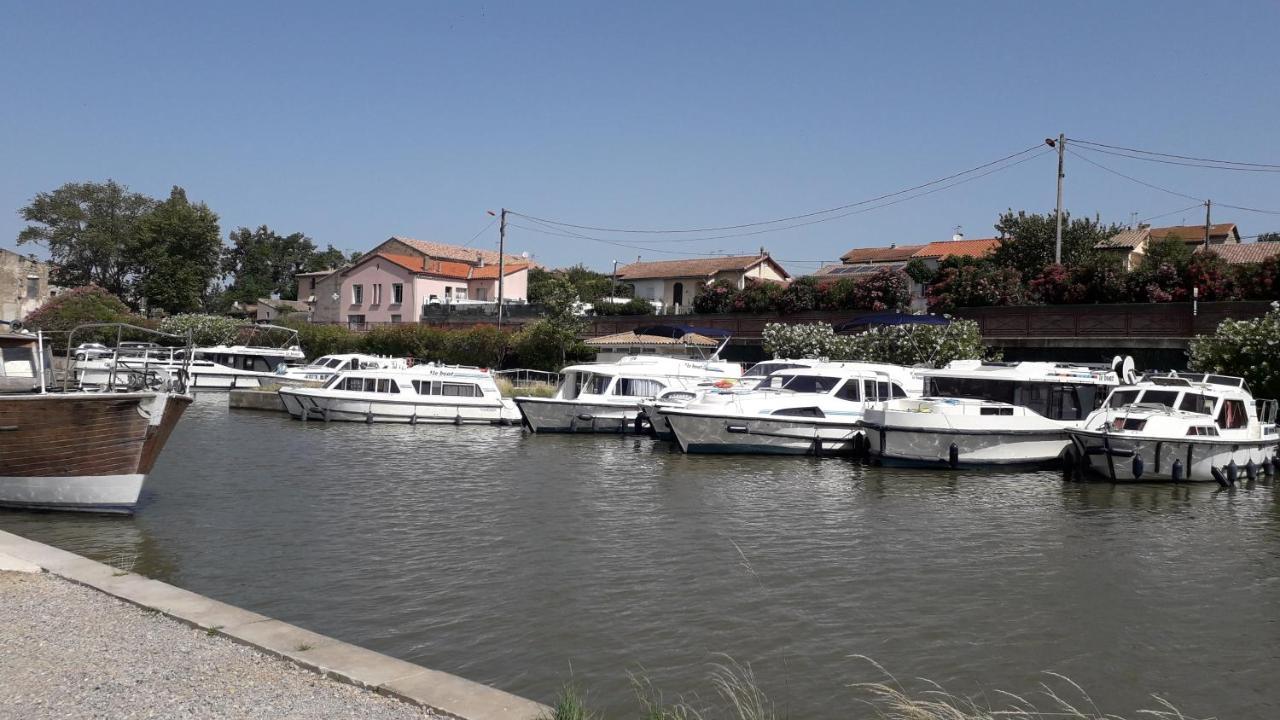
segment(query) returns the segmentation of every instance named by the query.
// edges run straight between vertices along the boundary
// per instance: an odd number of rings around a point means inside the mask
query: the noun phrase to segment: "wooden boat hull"
[[[0,506],[43,509],[130,513],[135,509],[141,489],[166,441],[192,399],[187,395],[158,392],[128,393],[59,393],[0,396]]]

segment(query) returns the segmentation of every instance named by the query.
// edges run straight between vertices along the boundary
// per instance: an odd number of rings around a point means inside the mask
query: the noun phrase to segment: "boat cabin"
[[[925,398],[974,399],[1000,405],[982,408],[982,414],[1014,414],[1012,406],[1022,406],[1048,419],[1068,421],[1082,420],[1101,405],[1109,389],[1118,384],[1118,377],[1114,371],[1086,366],[1038,362],[998,363],[971,361],[956,361],[941,370],[923,372]]]
[[[1113,430],[1144,431],[1153,416],[1203,416],[1202,420],[1188,423],[1185,436],[1218,436],[1221,432],[1244,430],[1258,423],[1275,423],[1277,403],[1273,400],[1251,400],[1242,378],[1190,373],[1177,373],[1166,376],[1147,377],[1138,385],[1118,387],[1106,399],[1106,408],[1136,411],[1112,419]]]

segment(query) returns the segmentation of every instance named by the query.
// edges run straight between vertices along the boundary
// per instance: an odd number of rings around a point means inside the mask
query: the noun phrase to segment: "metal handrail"
[[[178,379],[177,392],[186,392],[194,346],[192,333],[189,331],[183,335],[175,334],[125,323],[89,323],[76,326],[68,334],[62,392],[67,392],[73,372],[73,356],[76,346],[73,340],[77,332],[94,329],[116,328],[116,349],[112,359],[106,392],[114,392],[119,368],[119,347],[126,329],[137,331],[148,335],[185,341],[185,349],[181,373]],[[149,352],[144,352],[141,374],[144,379],[154,372],[150,367],[152,357]],[[171,361],[173,356],[173,348],[169,348]],[[126,374],[134,375],[132,370]]]

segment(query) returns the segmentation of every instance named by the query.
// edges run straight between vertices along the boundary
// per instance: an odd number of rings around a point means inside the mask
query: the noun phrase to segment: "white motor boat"
[[[856,454],[864,438],[858,423],[868,405],[888,399],[918,396],[922,385],[911,369],[893,365],[866,363],[821,363],[813,366],[772,372],[756,390],[735,394],[707,394],[683,407],[665,407],[662,413],[684,452],[693,453],[814,454]]]
[[[1259,474],[1272,474],[1280,465],[1277,455],[1279,438],[1276,423],[1276,400],[1254,400],[1242,378],[1200,373],[1173,373],[1166,375],[1148,375],[1139,382],[1114,389],[1103,407],[1091,414],[1081,427],[1067,430],[1072,443],[1064,469],[1077,479],[1090,475],[1113,481],[1215,481],[1224,486],[1233,485],[1238,478],[1254,479]]]
[[[404,369],[410,366],[405,359],[352,353],[350,354],[335,354],[322,356],[303,366],[290,366],[277,373],[278,378],[289,381],[300,381],[314,383],[326,383],[339,373],[351,370],[376,369]]]
[[[520,418],[511,400],[503,397],[490,372],[477,367],[422,364],[406,368],[371,368],[345,371],[334,377],[323,387],[281,387],[279,395],[287,411],[295,418],[305,420],[406,423],[469,424],[512,424]]]
[[[1081,424],[1119,380],[1127,361],[1130,374],[1132,361],[1117,359],[1116,368],[1039,362],[995,363],[972,360],[952,361],[944,369],[920,371],[924,382],[924,397],[894,400],[869,408],[861,423],[867,434],[870,458],[883,465],[927,467],[1036,467],[1057,461],[1069,443],[1065,429]]]
[[[533,432],[595,432],[622,433],[637,429],[640,403],[673,389],[692,390],[703,384],[735,380],[741,377],[741,365],[714,360],[699,360],[640,355],[623,357],[618,362],[575,365],[562,370],[563,378],[554,396],[549,398],[521,397],[514,399],[525,425]]]
[[[306,358],[298,344],[296,329],[258,324],[252,331],[275,330],[287,334],[287,339],[282,344],[270,346],[246,344],[224,345],[194,348],[189,361],[186,348],[146,347],[119,345],[111,356],[76,360],[73,366],[78,385],[89,388],[110,385],[114,377],[132,372],[177,374],[183,372],[191,374],[186,383],[192,389],[218,389],[257,388],[278,382],[278,376],[291,364],[301,363]]]
[[[725,379],[699,385],[696,389],[677,388],[665,391],[654,398],[640,402],[640,418],[657,440],[675,442],[675,437],[662,413],[666,408],[683,407],[708,393],[718,393],[735,394],[756,389],[771,373],[781,370],[817,366],[821,361],[814,359],[772,359],[756,363],[737,379]]]

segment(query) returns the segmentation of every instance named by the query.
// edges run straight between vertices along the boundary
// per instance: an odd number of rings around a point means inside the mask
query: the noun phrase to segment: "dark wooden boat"
[[[184,388],[167,387],[105,392],[48,391],[42,349],[36,336],[10,333],[0,337],[0,506],[29,508],[124,513],[134,512],[143,484],[168,438],[191,399]]]

